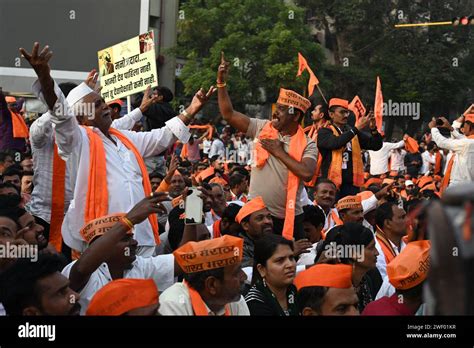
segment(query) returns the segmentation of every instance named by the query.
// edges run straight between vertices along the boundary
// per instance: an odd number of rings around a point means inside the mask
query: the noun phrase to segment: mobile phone
[[[188,190],[188,192],[185,203],[185,225],[194,225],[202,223],[203,209],[203,200],[199,197],[199,193],[200,193],[196,187],[193,187]]]

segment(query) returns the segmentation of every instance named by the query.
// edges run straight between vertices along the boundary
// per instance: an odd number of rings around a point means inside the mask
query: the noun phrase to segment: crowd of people
[[[461,249],[471,241],[474,170],[474,104],[451,124],[445,117],[433,118],[426,133],[416,137],[405,134],[400,142],[387,142],[377,126],[372,110],[355,121],[348,101],[335,95],[326,105],[313,102],[292,90],[281,88],[270,119],[254,119],[234,109],[227,88],[229,65],[222,53],[215,86],[197,91],[188,107],[177,114],[170,105],[173,95],[166,87],[148,88],[134,110],[123,116],[122,100],[105,103],[96,87],[94,70],[79,86],[69,83],[57,84],[51,76],[49,62],[53,52],[35,42],[31,52],[20,50],[39,78],[32,87],[35,94],[49,109],[29,126],[22,114],[22,101],[0,93],[0,311],[4,315],[267,315],[271,316],[326,315],[421,315],[441,313],[424,290],[430,285],[432,294],[440,293],[429,279],[439,276],[440,261],[432,265],[430,255],[438,253],[431,241],[452,222],[445,235],[462,231],[453,238]],[[195,117],[216,93],[223,128]],[[455,216],[430,225],[431,204],[446,211],[458,207]],[[35,259],[13,254],[12,250],[38,251]],[[198,219],[189,218],[196,206],[200,210]],[[302,121],[310,114],[312,123],[302,128]]]

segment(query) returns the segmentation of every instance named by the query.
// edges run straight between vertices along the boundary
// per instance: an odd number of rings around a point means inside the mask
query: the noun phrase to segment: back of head
[[[171,102],[174,98],[173,92],[168,88],[163,86],[160,86],[156,88],[158,95],[164,96],[163,97],[163,102],[167,103]]]
[[[229,179],[229,185],[231,189],[236,187],[242,184],[243,181],[247,178],[243,175],[237,172],[231,175]]]
[[[335,246],[361,246],[366,247],[374,240],[374,236],[372,232],[367,228],[360,224],[356,223],[349,223],[351,222],[342,224],[333,228],[327,233],[326,238],[322,244],[322,248],[318,249],[318,253],[316,257],[316,261],[320,258],[321,254],[329,248]],[[354,260],[350,259],[341,258],[341,262],[346,263],[350,263]]]
[[[308,222],[310,223],[315,227],[322,225],[326,224],[325,223],[326,218],[322,209],[313,205],[307,205],[303,207],[304,215],[304,222]]]

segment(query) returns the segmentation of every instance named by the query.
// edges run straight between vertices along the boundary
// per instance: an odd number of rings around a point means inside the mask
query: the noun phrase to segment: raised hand
[[[225,83],[227,79],[228,75],[229,67],[230,67],[230,63],[226,61],[224,56],[224,52],[221,52],[221,60],[220,64],[218,68],[217,81],[217,83]]]
[[[358,130],[362,130],[368,126],[371,122],[371,118],[369,118],[369,115],[365,115],[365,116],[360,117],[357,121],[355,125]]]
[[[159,99],[159,96],[156,94],[150,94],[151,88],[151,86],[148,86],[145,91],[142,100],[140,107],[141,112],[143,113],[147,111],[151,105],[156,103]]]
[[[40,53],[38,53],[40,45],[36,41],[33,46],[31,54],[27,52],[24,48],[19,48],[20,52],[24,58],[28,61],[39,77],[42,74],[50,74],[50,69],[49,62],[53,54],[53,52],[49,50],[49,46],[47,45],[42,49]]]
[[[199,112],[202,108],[209,100],[214,93],[216,92],[217,88],[213,86],[211,86],[206,94],[205,90],[202,87],[194,96],[189,107],[190,108],[193,115]]]
[[[143,222],[150,214],[159,213],[163,210],[162,209],[161,202],[170,200],[167,192],[153,192],[150,196],[146,197],[138,203],[130,210],[126,216],[134,225]]]

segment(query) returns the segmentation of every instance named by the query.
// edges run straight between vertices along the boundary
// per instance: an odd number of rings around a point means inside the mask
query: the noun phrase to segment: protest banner
[[[98,54],[101,93],[106,102],[116,99],[123,98],[144,91],[150,85],[153,87],[158,85],[158,78],[156,70],[156,63],[153,36],[153,31],[146,33],[99,51]]]

